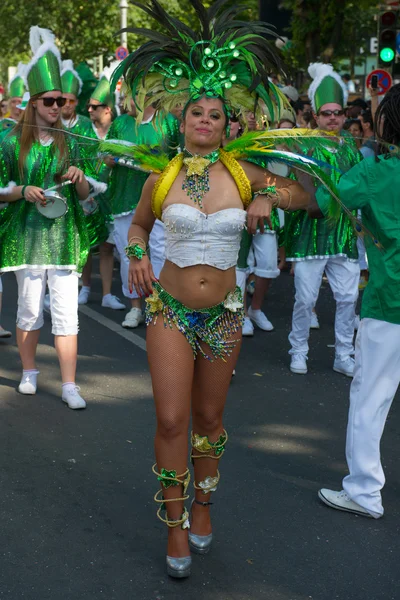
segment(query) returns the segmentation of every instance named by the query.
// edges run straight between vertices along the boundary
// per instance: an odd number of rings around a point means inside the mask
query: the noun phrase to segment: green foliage
[[[377,0],[318,0],[281,0],[281,6],[292,11],[291,27],[288,36],[292,41],[292,45],[285,53],[287,61],[296,69],[304,68],[311,62],[319,61],[337,64],[340,60],[348,59],[352,70],[360,57],[359,51],[362,46],[366,51],[369,38],[376,34],[376,24],[373,17],[377,12]]]
[[[106,61],[112,58],[120,40],[117,34],[120,28],[120,17],[119,0],[56,0],[51,0],[16,2],[16,0],[1,0],[0,34],[0,80],[6,81],[7,66],[16,66],[19,60],[26,62],[30,57],[29,40],[29,29],[33,24],[50,29],[55,33],[63,58],[69,58],[78,63],[102,54]],[[161,4],[174,16],[193,26],[197,22],[189,0],[161,0]],[[153,29],[157,28],[149,17],[137,7],[130,5],[128,11],[128,26],[143,27]],[[243,19],[256,19],[258,15],[258,0],[246,0],[245,6],[249,9],[244,12]],[[128,46],[131,51],[142,41],[138,36],[128,35]],[[207,8],[214,0],[204,0],[204,4]]]

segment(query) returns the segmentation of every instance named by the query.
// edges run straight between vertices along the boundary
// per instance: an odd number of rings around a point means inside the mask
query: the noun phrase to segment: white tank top
[[[183,204],[171,204],[162,212],[162,219],[166,228],[166,259],[180,267],[187,267],[202,264],[212,266],[221,270],[226,270],[236,265],[240,246],[242,233],[246,220],[246,210],[235,208],[224,209],[208,215],[189,205]]]

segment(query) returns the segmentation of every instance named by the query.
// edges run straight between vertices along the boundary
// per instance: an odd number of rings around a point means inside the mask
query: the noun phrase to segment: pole
[[[125,29],[127,26],[127,20],[128,4],[127,0],[120,0],[120,4],[119,4],[121,16],[121,29]],[[121,36],[121,46],[127,48],[127,33],[122,31]]]

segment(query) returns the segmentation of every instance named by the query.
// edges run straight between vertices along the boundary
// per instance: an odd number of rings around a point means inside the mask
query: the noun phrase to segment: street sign
[[[378,50],[378,38],[376,37],[371,37],[370,40],[370,54],[376,54]]]
[[[117,60],[124,60],[128,55],[128,49],[123,46],[121,46],[116,49],[115,54]]]
[[[373,75],[377,75],[378,79],[378,88],[379,90],[378,95],[384,95],[391,87],[393,82],[390,74],[388,71],[381,69],[376,69],[369,74],[366,81],[366,87],[369,88],[371,84],[371,80]]]

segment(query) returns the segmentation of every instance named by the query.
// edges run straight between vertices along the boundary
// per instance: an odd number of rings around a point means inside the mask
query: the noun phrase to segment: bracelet
[[[289,198],[289,202],[288,205],[282,210],[289,211],[292,203],[292,192],[291,192],[289,187],[284,187],[286,188],[282,188],[278,191],[286,191],[288,194]]]
[[[128,245],[125,249],[125,253],[128,258],[135,258],[139,260],[142,260],[143,256],[147,254],[147,250],[142,248],[139,244],[134,244],[136,245]]]
[[[144,239],[138,236],[132,236],[128,241],[128,246],[134,245],[133,242],[134,240],[138,240],[142,243],[144,248],[146,248],[147,245]]]
[[[22,187],[21,194],[22,198],[25,198],[25,191],[26,187],[27,187],[29,186],[25,185]]]

